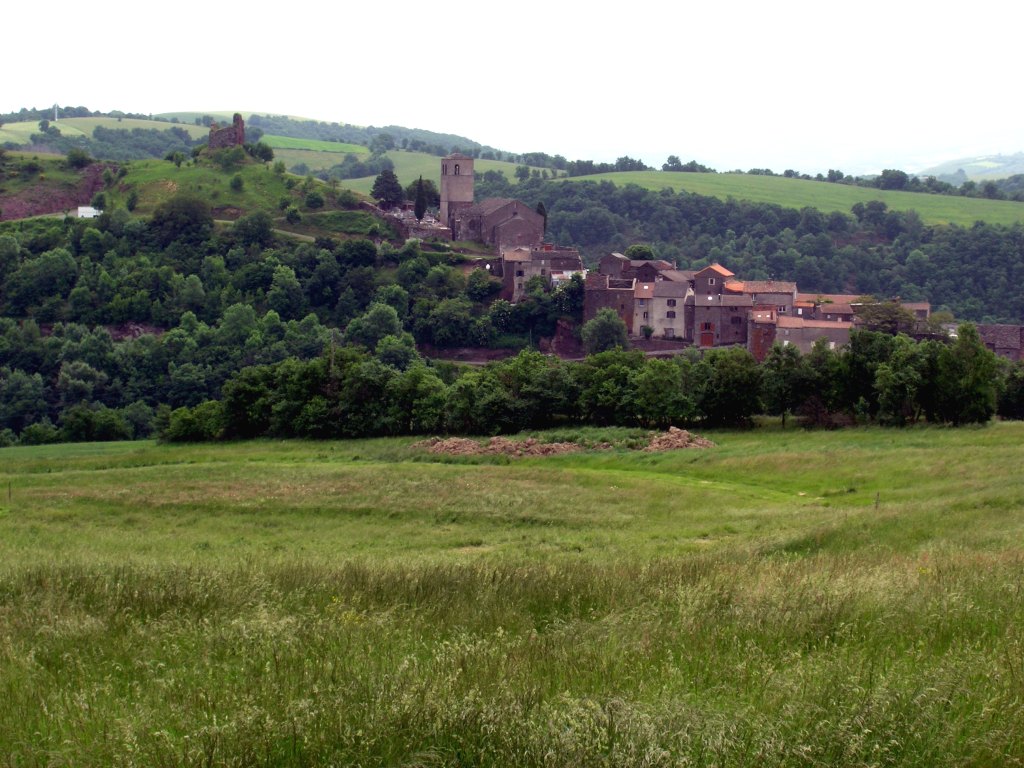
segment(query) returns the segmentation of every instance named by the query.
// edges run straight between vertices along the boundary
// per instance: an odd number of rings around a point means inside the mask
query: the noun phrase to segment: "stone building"
[[[473,158],[460,153],[454,153],[442,159],[441,164],[440,207],[440,222],[451,229],[451,217],[459,211],[474,205],[474,177]]]
[[[229,148],[236,146],[242,146],[245,142],[245,132],[244,121],[239,113],[235,113],[231,125],[220,127],[215,123],[211,123],[208,141],[209,150]]]
[[[755,309],[749,314],[747,348],[755,359],[760,362],[765,359],[775,343],[781,346],[794,346],[803,354],[809,353],[820,338],[825,339],[831,349],[847,344],[854,323],[846,321],[832,321],[808,319],[780,314],[774,307],[764,306]]]
[[[586,274],[585,284],[584,323],[592,320],[601,309],[609,308],[615,311],[627,326],[627,331],[632,335],[639,332],[639,328],[634,331],[634,297],[636,282],[635,278],[614,278],[599,272],[591,271]]]
[[[539,246],[544,240],[544,218],[532,208],[521,201],[505,198],[489,198],[474,204],[474,178],[473,159],[461,153],[454,153],[441,159],[440,215],[441,223],[449,228],[453,240],[471,240],[493,246],[500,253],[506,249]]]
[[[575,248],[559,247],[547,243],[537,246],[519,246],[502,250],[501,255],[503,286],[501,297],[514,303],[518,301],[524,296],[527,283],[532,277],[541,277],[547,284],[555,284],[571,278],[571,275],[577,273],[584,274],[582,259],[579,252]]]
[[[1014,362],[1024,359],[1022,352],[1024,348],[1024,326],[1000,324],[979,324],[977,328],[980,339],[985,346],[999,356]]]
[[[752,296],[748,294],[727,292],[725,288],[727,282],[736,275],[717,263],[696,272],[694,279],[694,342],[701,347],[723,346],[747,343],[747,317],[753,306]]]

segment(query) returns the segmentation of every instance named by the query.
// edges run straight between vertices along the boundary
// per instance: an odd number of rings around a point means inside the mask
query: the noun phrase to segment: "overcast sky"
[[[670,153],[724,170],[765,167],[814,173],[833,168],[860,174],[894,166],[911,172],[941,161],[976,155],[1024,151],[1024,105],[1019,74],[1023,7],[1016,2],[876,1],[685,2],[634,0],[625,3],[491,2],[248,3],[184,0],[166,3],[110,2],[81,3],[53,0],[45,4],[18,3],[4,10],[0,112],[54,104],[147,113],[178,111],[254,111],[365,125],[395,124],[457,134],[512,152],[538,151],[604,161],[628,154],[659,167]]]

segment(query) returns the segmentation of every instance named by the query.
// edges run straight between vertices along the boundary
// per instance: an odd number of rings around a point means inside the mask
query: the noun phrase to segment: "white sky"
[[[857,174],[895,166],[912,172],[933,163],[981,154],[1024,151],[1020,53],[1024,6],[1014,0],[847,2],[780,0],[776,3],[739,1],[590,3],[540,2],[322,2],[266,4],[186,0],[161,3],[50,1],[43,6],[20,2],[4,9],[0,112],[54,104],[147,113],[178,111],[255,111],[366,125],[394,124],[457,134],[513,152],[543,151],[568,157],[611,161],[625,154],[659,167],[670,153],[724,170],[758,167],[814,173],[836,168]]]

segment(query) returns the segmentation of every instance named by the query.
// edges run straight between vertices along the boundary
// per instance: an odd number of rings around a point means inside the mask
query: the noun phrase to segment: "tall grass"
[[[1006,467],[1020,465],[1022,428],[998,424],[987,430],[860,430],[837,434],[716,434],[717,449],[658,455],[613,451],[509,462],[435,463],[402,440],[188,447],[134,444],[3,449],[0,559],[0,765],[64,765],[1020,765],[1024,758],[1024,554],[1020,548],[1022,484]]]

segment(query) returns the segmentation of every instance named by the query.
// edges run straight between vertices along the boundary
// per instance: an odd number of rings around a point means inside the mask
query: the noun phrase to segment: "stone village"
[[[455,152],[441,159],[440,218],[417,221],[410,210],[396,211],[388,216],[403,236],[427,239],[476,241],[492,247],[497,256],[478,263],[503,281],[501,297],[514,303],[522,298],[528,281],[536,276],[553,286],[580,273],[585,281],[584,322],[593,319],[601,309],[611,309],[621,318],[633,340],[662,341],[661,348],[743,346],[760,362],[775,344],[790,345],[807,354],[820,338],[833,349],[848,343],[851,331],[862,324],[861,311],[870,306],[861,295],[802,293],[794,282],[777,280],[744,280],[718,263],[696,270],[680,270],[665,260],[631,260],[618,252],[601,257],[597,269],[586,270],[578,250],[545,243],[545,218],[524,202],[506,198],[490,198],[474,203],[474,159]],[[1005,359],[1020,360],[1024,354],[1024,325],[977,325],[984,344]],[[931,316],[929,302],[897,302],[921,324]]]

